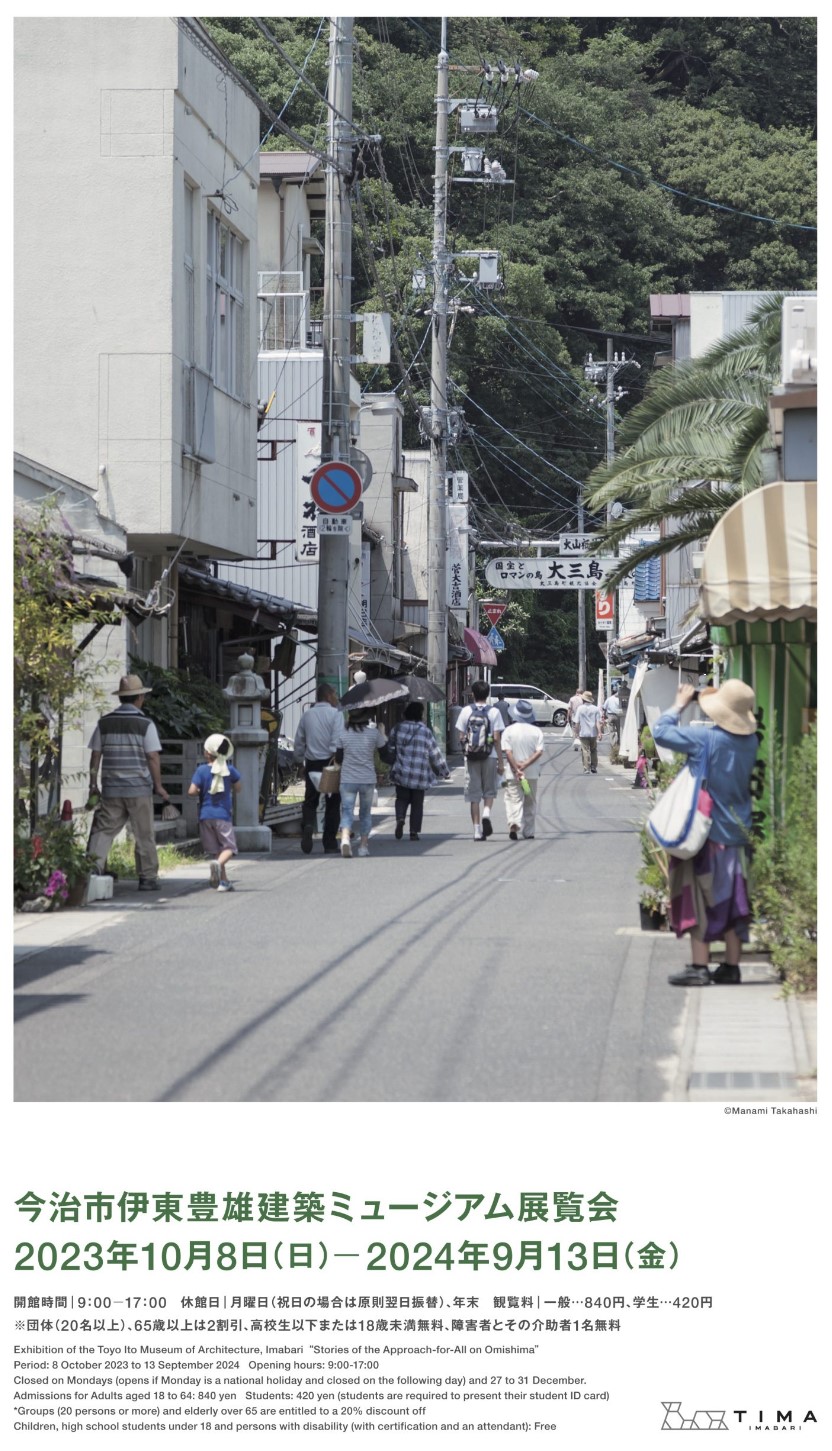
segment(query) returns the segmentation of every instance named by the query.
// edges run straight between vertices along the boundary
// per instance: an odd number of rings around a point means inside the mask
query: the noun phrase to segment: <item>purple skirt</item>
[[[670,926],[679,937],[689,932],[701,941],[723,940],[726,930],[733,929],[742,941],[748,940],[751,911],[748,891],[746,856],[744,847],[725,845],[708,840],[697,856],[686,860],[670,858]]]

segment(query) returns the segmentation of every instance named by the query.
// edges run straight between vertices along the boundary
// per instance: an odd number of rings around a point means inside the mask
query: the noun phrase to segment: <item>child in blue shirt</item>
[[[235,890],[226,875],[226,864],[238,851],[232,820],[233,793],[240,790],[240,773],[229,762],[234,749],[231,741],[219,732],[208,737],[204,744],[205,762],[196,769],[187,794],[200,796],[199,825],[201,842],[206,853],[214,857],[210,864],[210,885],[222,892]]]

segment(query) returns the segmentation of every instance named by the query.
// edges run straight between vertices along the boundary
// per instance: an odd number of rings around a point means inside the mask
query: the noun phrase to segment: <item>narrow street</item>
[[[685,943],[638,929],[636,824],[644,797],[631,789],[632,772],[609,766],[603,746],[597,775],[584,775],[569,739],[549,730],[535,841],[509,843],[502,802],[494,806],[495,834],[488,842],[473,841],[460,771],[429,795],[422,841],[394,840],[392,799],[383,793],[367,861],[323,855],[317,837],[313,856],[302,856],[296,840],[276,841],[271,859],[248,857],[234,865],[235,893],[221,897],[207,889],[207,866],[177,868],[157,899],[139,896],[132,883],[119,884],[114,901],[43,922],[65,934],[52,946],[26,946],[26,929],[18,934],[16,1096],[20,1101],[653,1101],[673,1097],[690,994],[667,987],[666,973],[685,960]]]

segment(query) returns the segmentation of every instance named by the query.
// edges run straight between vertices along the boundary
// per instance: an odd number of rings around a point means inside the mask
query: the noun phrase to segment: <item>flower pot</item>
[[[665,914],[660,910],[655,908],[651,908],[640,902],[639,907],[641,929],[647,931],[656,931],[665,929],[667,921]]]
[[[87,889],[89,878],[82,877],[68,887],[68,894],[62,905],[68,908],[75,908],[83,906],[85,902]]]

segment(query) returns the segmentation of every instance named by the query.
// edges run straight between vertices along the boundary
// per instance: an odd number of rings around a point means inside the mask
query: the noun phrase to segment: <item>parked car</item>
[[[540,725],[547,724],[562,726],[566,725],[568,707],[566,702],[553,697],[540,688],[529,685],[491,681],[492,703],[497,691],[501,692],[506,702],[511,705],[521,698],[530,701],[534,709],[536,723]]]

